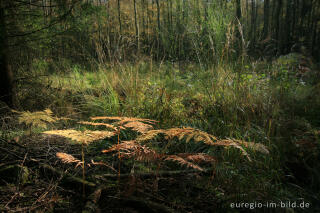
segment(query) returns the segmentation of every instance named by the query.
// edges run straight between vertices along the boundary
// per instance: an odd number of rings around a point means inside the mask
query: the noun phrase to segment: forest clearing
[[[0,212],[227,212],[320,212],[320,2],[315,0],[67,0],[0,0],[0,208]]]

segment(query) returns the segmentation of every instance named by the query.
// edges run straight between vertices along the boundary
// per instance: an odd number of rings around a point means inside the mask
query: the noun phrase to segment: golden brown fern
[[[200,142],[201,141],[209,145],[213,145],[217,139],[217,138],[212,135],[197,129],[191,128],[187,127],[189,128],[173,128],[166,130],[161,130],[163,129],[157,130],[151,130],[142,135],[137,138],[137,141],[145,141],[150,140],[154,138],[159,134],[164,134],[166,139],[168,140],[172,139],[176,137],[180,140],[185,139],[187,143],[188,142],[192,139],[196,142]]]
[[[47,131],[43,132],[44,134],[57,135],[72,139],[73,140],[86,144],[87,144],[94,141],[99,140],[106,138],[108,138],[114,136],[115,134],[114,132],[106,131],[91,131],[87,130],[83,132],[75,130],[69,129],[67,130],[55,130]]]
[[[135,141],[136,140],[132,140],[130,141],[123,141],[122,143],[113,145],[111,148],[102,151],[103,153],[107,153],[115,151],[120,151],[122,157],[126,157],[128,158],[132,157],[137,160],[140,161],[153,161],[161,159],[161,155],[151,148],[148,147],[140,144]]]
[[[270,153],[267,147],[264,145],[260,143],[246,142],[247,141],[237,140],[234,139],[235,142],[253,150],[256,151],[260,152],[264,154],[268,154]]]
[[[204,162],[216,162],[216,159],[213,157],[203,153],[182,153],[175,155],[170,155],[160,154],[151,148],[146,146],[142,145],[136,141],[132,140],[133,141],[125,141],[119,144],[115,144],[110,148],[101,152],[107,153],[121,150],[121,157],[134,158],[135,160],[142,161],[174,161],[179,163],[179,165],[187,166],[188,168],[192,168],[200,171],[204,170],[199,166],[193,162],[199,163]]]
[[[102,123],[98,123],[85,121],[81,121],[77,123],[82,124],[94,126],[103,126],[107,128],[114,129],[112,130],[116,130],[118,129],[114,126],[110,124]]]
[[[236,148],[240,150],[243,156],[247,157],[248,160],[251,161],[251,159],[249,155],[241,146],[241,145],[232,140],[228,139],[224,139],[226,140],[220,140],[215,143],[214,146],[222,146],[226,148],[231,147],[232,147]]]
[[[126,128],[131,128],[131,129],[140,133],[144,133],[152,129],[153,129],[153,124],[154,126],[157,122],[157,121],[149,119],[138,118],[128,117],[110,117],[106,116],[104,117],[91,117],[91,120],[116,120],[115,124],[118,126]]]
[[[179,165],[186,166],[189,168],[191,168],[195,169],[199,171],[203,171],[205,170],[196,164],[191,162],[190,162],[183,158],[179,156],[175,155],[170,155],[165,158],[166,161],[174,161],[178,163]]]
[[[16,111],[12,111],[20,114],[18,120],[20,124],[23,123],[31,127],[37,127],[46,128],[48,123],[52,123],[57,121],[59,119],[53,116],[53,112],[49,109],[47,109],[43,111],[32,112],[26,111],[22,112]]]
[[[94,120],[116,120],[120,122],[120,124],[126,123],[127,122],[138,121],[151,124],[152,125],[156,124],[159,121],[154,120],[141,118],[129,117],[121,117],[113,116],[115,117],[105,116],[101,116],[99,117],[92,117],[89,119]]]
[[[247,152],[243,148],[242,146],[253,149],[253,150],[261,152],[265,154],[269,154],[267,147],[262,144],[249,142],[233,139],[219,140],[214,136],[208,133],[192,128],[173,128],[165,130],[162,129],[158,130],[152,130],[148,131],[140,136],[135,140],[141,142],[154,139],[158,134],[164,134],[166,139],[168,140],[172,139],[176,137],[180,140],[185,139],[186,142],[189,142],[192,138],[196,142],[202,142],[208,145],[213,146],[233,147],[239,149],[243,155],[247,157],[250,162],[251,160]]]
[[[81,165],[84,162],[82,162],[78,159],[69,154],[60,152],[59,152],[55,154],[57,155],[56,156],[64,163],[70,164],[71,163],[76,163],[76,167]]]
[[[186,160],[198,163],[210,163],[217,162],[217,159],[214,157],[204,153],[178,153],[180,154],[176,154],[176,155],[185,159]]]

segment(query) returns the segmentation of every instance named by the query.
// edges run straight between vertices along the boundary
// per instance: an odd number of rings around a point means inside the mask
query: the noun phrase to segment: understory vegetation
[[[12,104],[1,98],[0,117],[0,211],[17,212],[248,212],[320,212],[320,70],[318,53],[320,4],[316,1],[205,1],[118,1],[54,1],[16,1],[8,5],[1,1],[0,7],[7,19],[0,40],[6,40],[7,62],[14,76]],[[308,203],[308,207],[279,206],[288,202],[297,204]],[[277,203],[276,207],[266,208],[266,203]],[[19,14],[24,14],[26,8],[30,13],[19,19]],[[243,203],[255,203],[255,207],[246,207]],[[277,19],[270,14],[278,14],[281,18]]]

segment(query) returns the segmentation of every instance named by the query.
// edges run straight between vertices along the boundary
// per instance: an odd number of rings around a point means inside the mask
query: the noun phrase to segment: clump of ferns
[[[81,144],[81,154],[82,158],[81,162],[75,161],[70,156],[64,155],[60,155],[60,160],[64,156],[66,160],[62,162],[69,163],[77,163],[77,166],[81,164],[82,168],[82,176],[85,181],[85,167],[84,150],[84,146],[85,146],[94,141],[101,140],[107,138],[114,137],[112,136],[117,136],[117,144],[120,145],[120,130],[123,129],[129,128],[141,133],[141,132],[145,132],[154,127],[150,124],[155,124],[156,121],[151,120],[147,119],[134,118],[122,117],[92,117],[91,120],[117,120],[114,124],[101,123],[84,121],[78,123],[87,125],[96,126],[102,126],[112,131],[107,131],[97,130],[93,131],[89,130],[81,131],[71,129],[61,130],[54,130],[42,132],[45,134],[62,136],[78,142]],[[120,152],[118,149],[118,155],[119,161],[121,157]],[[120,174],[120,163],[119,165],[119,176]],[[83,188],[84,191],[84,185]]]
[[[93,126],[102,126],[112,131],[104,131],[100,130],[92,131],[79,131],[70,129],[68,130],[55,130],[43,132],[46,134],[57,135],[69,138],[82,144],[82,161],[78,161],[70,158],[64,162],[68,163],[71,162],[82,165],[83,175],[83,179],[85,179],[84,146],[94,141],[117,136],[117,143],[113,145],[108,149],[102,150],[103,153],[107,153],[114,152],[119,161],[118,172],[120,178],[120,163],[122,158],[129,158],[143,162],[155,162],[160,167],[163,162],[174,162],[182,166],[200,171],[206,171],[199,163],[216,163],[218,159],[205,153],[170,153],[170,146],[174,146],[173,141],[178,140],[178,144],[183,140],[186,144],[191,142],[196,143],[200,143],[206,146],[213,147],[217,146],[229,149],[231,147],[240,150],[241,154],[251,162],[251,159],[245,148],[248,148],[266,154],[270,153],[267,147],[262,144],[233,139],[225,139],[221,140],[210,134],[200,130],[188,127],[182,128],[158,129],[153,129],[158,121],[147,119],[123,117],[91,117],[92,121],[100,120],[115,121],[111,124],[107,123],[82,121],[78,123]],[[120,131],[131,129],[139,134],[135,139],[127,141],[120,141]],[[157,144],[165,143],[165,145],[161,147],[158,152],[153,146],[159,134],[164,136],[164,140]],[[149,146],[145,145],[149,142]],[[66,160],[68,156],[64,156]]]

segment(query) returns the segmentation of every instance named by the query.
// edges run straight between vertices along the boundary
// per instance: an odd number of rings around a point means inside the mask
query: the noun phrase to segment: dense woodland
[[[320,212],[320,0],[315,0],[0,0],[0,212],[249,212]]]

